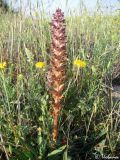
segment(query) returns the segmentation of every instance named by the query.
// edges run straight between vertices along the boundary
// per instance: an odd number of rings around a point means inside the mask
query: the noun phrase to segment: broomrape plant
[[[60,9],[57,9],[54,15],[53,15],[51,31],[52,29],[52,39],[51,50],[51,54],[50,65],[51,67],[48,73],[50,78],[49,80],[48,78],[50,89],[50,91],[53,101],[52,100],[53,111],[52,113],[54,121],[52,135],[54,141],[56,141],[58,136],[58,120],[59,114],[61,110],[62,106],[62,101],[63,97],[62,93],[64,88],[65,72],[65,67],[67,59],[66,50],[66,43],[65,28],[65,24],[64,15]]]

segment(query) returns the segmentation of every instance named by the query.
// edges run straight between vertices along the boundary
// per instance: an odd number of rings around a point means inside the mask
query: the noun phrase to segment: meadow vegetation
[[[50,159],[51,160],[57,159],[64,160],[95,159],[97,155],[99,158],[103,156],[119,157],[120,141],[120,107],[119,100],[115,101],[112,96],[113,79],[117,86],[118,85],[120,74],[120,65],[117,64],[120,62],[120,14],[106,15],[96,11],[93,15],[89,15],[88,11],[84,11],[82,15],[78,16],[72,15],[65,17],[66,21],[67,51],[67,65],[65,86],[63,104],[63,108],[59,117],[59,136],[57,142],[53,145],[51,134],[53,123],[53,118],[51,115],[51,100],[46,83],[47,79],[46,76],[49,66],[48,62],[50,58],[51,34],[50,24],[51,20],[46,14],[36,14],[36,17],[25,17],[20,13],[15,14],[10,12],[6,13],[0,13],[0,160],[33,160],[37,159],[44,160]],[[81,59],[84,63],[82,67],[74,61]]]

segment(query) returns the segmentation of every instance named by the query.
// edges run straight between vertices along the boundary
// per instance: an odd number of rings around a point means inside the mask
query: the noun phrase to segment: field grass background
[[[64,106],[62,110],[59,122],[59,137],[56,148],[66,145],[67,149],[63,149],[62,156],[57,158],[68,160],[67,159],[73,157],[77,160],[79,157],[80,152],[84,145],[91,142],[95,142],[95,145],[88,145],[88,151],[82,151],[87,158],[94,157],[96,153],[102,155],[119,156],[120,140],[119,123],[120,125],[119,108],[120,106],[119,101],[114,102],[111,95],[112,91],[112,82],[118,72],[114,74],[116,64],[120,61],[120,14],[118,13],[114,15],[106,15],[96,11],[92,16],[85,10],[82,15],[72,15],[65,17],[66,21],[67,50],[68,60],[66,75],[66,88],[64,92]],[[5,14],[1,12],[0,17],[0,58],[1,62],[7,62],[7,67],[3,70],[0,69],[0,153],[1,159],[20,160],[47,159],[48,154],[54,150],[52,147],[51,133],[52,127],[52,117],[50,113],[51,109],[50,98],[46,86],[46,74],[49,67],[48,63],[50,56],[51,35],[50,26],[50,18],[46,15],[44,13],[33,18],[29,17],[25,17],[20,13],[14,14],[9,12]],[[86,68],[81,69],[74,68],[73,61],[76,59],[83,59],[87,64]],[[42,61],[46,64],[44,68],[38,69],[35,66],[35,62]],[[104,140],[97,143],[95,140],[106,133]],[[56,156],[59,151],[59,149],[49,158],[52,160]],[[79,142],[77,147],[76,141]]]

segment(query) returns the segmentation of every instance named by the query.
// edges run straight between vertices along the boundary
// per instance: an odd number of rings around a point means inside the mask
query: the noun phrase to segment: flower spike
[[[57,9],[54,15],[53,16],[51,25],[52,37],[51,51],[51,55],[50,64],[51,68],[48,72],[50,78],[48,78],[48,83],[50,88],[50,92],[52,97],[53,117],[54,124],[53,125],[52,137],[54,141],[56,141],[58,136],[58,120],[59,116],[62,106],[63,95],[65,76],[65,68],[67,60],[66,49],[66,43],[65,28],[65,24],[64,15],[61,10],[62,9]]]

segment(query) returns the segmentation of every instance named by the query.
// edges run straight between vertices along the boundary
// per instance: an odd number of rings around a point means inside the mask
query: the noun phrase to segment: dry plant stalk
[[[48,79],[48,83],[50,87],[50,91],[52,98],[53,111],[52,113],[54,121],[52,135],[53,140],[56,141],[58,136],[58,119],[62,106],[63,92],[64,88],[65,74],[65,68],[67,59],[66,52],[66,43],[65,28],[65,24],[64,15],[60,9],[57,9],[54,15],[53,16],[51,27],[52,33],[52,37],[51,52],[50,65],[51,67],[49,73],[48,71],[48,76],[52,78]]]

